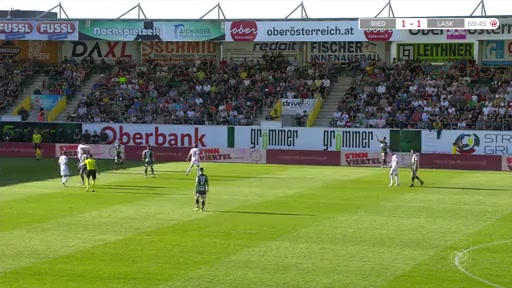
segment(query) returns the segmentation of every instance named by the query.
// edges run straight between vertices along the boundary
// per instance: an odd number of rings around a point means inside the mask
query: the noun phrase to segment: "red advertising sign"
[[[496,155],[475,155],[453,154],[444,154],[422,153],[421,156],[420,167],[430,169],[443,169],[466,170],[477,170],[500,171],[502,170],[502,156]]]
[[[331,166],[341,166],[341,157],[339,151],[317,151],[295,150],[266,150],[266,154],[267,164],[273,164],[296,165],[308,165]]]
[[[382,166],[381,155],[379,152],[341,152],[341,166],[361,166],[374,167],[378,167]]]
[[[502,171],[512,171],[512,156],[508,156],[502,156]]]
[[[185,161],[190,149],[186,147],[168,147],[152,146],[153,153],[155,158],[155,161],[160,162],[178,162]],[[125,159],[128,161],[142,161],[142,153],[145,148],[144,146],[140,146],[126,145],[125,148]]]
[[[35,152],[32,143],[2,142],[4,143],[0,143],[0,157],[35,157]],[[41,148],[42,156],[48,158],[55,158],[55,144],[49,143],[42,143]]]

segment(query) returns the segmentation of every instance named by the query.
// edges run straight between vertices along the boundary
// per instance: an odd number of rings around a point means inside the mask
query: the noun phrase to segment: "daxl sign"
[[[136,60],[136,58],[139,53],[135,43],[123,42],[95,41],[77,41],[75,42],[64,42],[62,48],[62,56],[65,57],[80,60],[84,58],[91,57],[99,62],[102,58],[108,63],[112,63],[120,58]]]

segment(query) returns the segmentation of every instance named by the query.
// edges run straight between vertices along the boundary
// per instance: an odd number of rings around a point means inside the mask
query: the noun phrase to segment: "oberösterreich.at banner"
[[[397,32],[392,30],[368,30],[364,31],[359,29],[359,23],[356,21],[263,21],[242,20],[238,21],[231,21],[225,22],[226,41],[243,42],[256,42],[267,41],[271,42],[280,41],[295,41],[302,42],[325,41],[338,41],[342,39],[346,41],[395,41]]]
[[[0,21],[0,40],[46,40],[44,41],[53,40],[78,40],[78,21],[32,21],[16,20],[14,21]]]
[[[142,21],[124,20],[111,21],[99,20],[79,21],[79,40],[96,40],[119,41],[220,41],[225,39],[224,29],[219,21],[185,21],[181,22],[165,21],[150,21],[146,20]]]

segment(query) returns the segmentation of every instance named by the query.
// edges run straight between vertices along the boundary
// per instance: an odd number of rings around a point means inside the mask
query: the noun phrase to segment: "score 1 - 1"
[[[396,29],[399,30],[406,30],[415,29],[413,30],[420,29],[427,29],[427,19],[423,18],[397,18],[396,21]]]

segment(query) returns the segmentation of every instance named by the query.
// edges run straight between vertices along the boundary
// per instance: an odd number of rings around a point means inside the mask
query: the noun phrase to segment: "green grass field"
[[[425,170],[419,174],[426,182],[425,187],[409,188],[409,172],[401,169],[402,187],[388,188],[387,169],[264,165],[220,164],[206,163],[205,168],[212,182],[206,212],[195,212],[193,194],[194,177],[183,175],[188,163],[169,163],[156,165],[157,178],[144,179],[140,165],[122,171],[101,173],[95,194],[79,188],[79,177],[74,175],[68,187],[61,187],[56,160],[2,159],[0,166],[0,288],[114,288],[217,287],[221,288],[300,287],[350,288],[387,287],[473,288],[482,287],[512,288],[512,191],[509,173]]]

